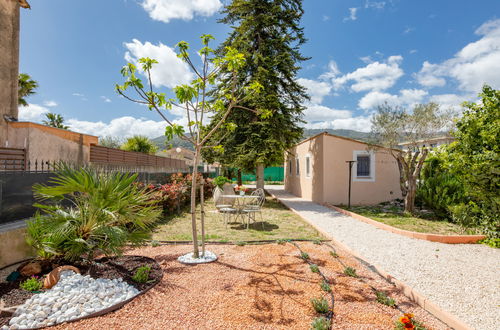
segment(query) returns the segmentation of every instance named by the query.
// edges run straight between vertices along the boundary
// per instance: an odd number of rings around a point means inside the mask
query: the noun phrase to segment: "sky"
[[[305,103],[304,119],[306,128],[370,130],[370,118],[378,105],[385,102],[410,109],[417,103],[435,102],[459,112],[463,101],[475,101],[484,83],[500,90],[500,0],[471,1],[467,0],[390,0],[382,1],[360,0],[304,0],[302,24],[307,42],[300,51],[311,59],[302,63],[297,79],[308,90],[311,100]],[[189,81],[193,76],[186,65],[175,56],[175,45],[182,40],[189,42],[194,49],[199,49],[199,35],[211,34],[215,37],[214,48],[227,37],[231,27],[216,22],[221,18],[220,11],[229,0],[72,0],[32,1],[30,10],[21,9],[20,56],[20,72],[29,74],[41,85],[35,95],[28,98],[29,106],[20,108],[19,120],[41,122],[47,112],[62,114],[71,130],[98,136],[128,137],[139,134],[153,138],[164,134],[165,124],[157,114],[116,94],[114,87],[116,83],[124,83],[119,71],[125,63],[147,56],[160,62],[152,72],[155,87],[168,93],[172,87]],[[176,123],[186,123],[182,111],[174,110],[167,116]]]

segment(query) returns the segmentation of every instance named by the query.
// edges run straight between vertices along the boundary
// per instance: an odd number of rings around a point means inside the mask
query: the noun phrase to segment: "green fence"
[[[284,168],[282,167],[268,167],[264,169],[264,180],[267,181],[284,181]],[[242,173],[242,181],[256,181],[256,177],[255,173]],[[237,180],[237,177],[234,177],[233,180]],[[232,172],[236,174],[236,171]]]

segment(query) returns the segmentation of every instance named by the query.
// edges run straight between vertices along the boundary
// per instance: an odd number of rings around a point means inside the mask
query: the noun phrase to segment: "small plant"
[[[157,247],[160,246],[160,242],[156,240],[152,240],[151,242],[151,246],[153,247]]]
[[[340,256],[334,251],[330,251],[330,255],[335,258],[338,258]]]
[[[319,239],[315,239],[313,242],[313,244],[320,245],[322,244],[321,240]]]
[[[308,260],[310,258],[308,254],[309,253],[303,252],[301,252],[301,258],[305,260]]]
[[[311,304],[312,304],[315,311],[322,314],[328,313],[329,309],[329,305],[327,300],[323,297],[319,298],[315,298],[311,299]]]
[[[32,276],[32,277],[27,279],[23,282],[20,283],[20,288],[26,291],[34,292],[39,291],[42,289],[43,285],[43,281],[36,276]]]
[[[327,283],[329,282],[323,281],[320,285],[321,289],[326,292],[331,292],[332,290],[329,284]]]
[[[404,330],[408,329],[421,330],[426,330],[426,328],[419,322],[413,319],[414,315],[410,313],[405,313],[404,315],[400,317],[398,321],[395,322],[395,330]]]
[[[276,242],[277,244],[282,245],[287,243],[289,241],[285,239],[277,239]]]
[[[246,243],[241,241],[237,241],[235,244],[235,245],[240,246],[245,246],[246,244]]]
[[[150,272],[151,270],[151,266],[142,266],[137,268],[132,278],[132,280],[138,283],[145,283],[148,281]]]
[[[375,292],[377,298],[376,301],[387,306],[393,307],[396,305],[396,301],[392,298],[388,297],[385,293],[381,291],[376,291],[378,292]]]
[[[319,267],[315,264],[311,264],[310,267],[311,271],[314,273],[319,273]]]
[[[330,322],[324,317],[316,317],[311,324],[311,329],[316,330],[326,330],[330,329]]]
[[[344,274],[351,277],[355,277],[355,278],[359,277],[356,273],[356,269],[355,269],[351,267],[346,267],[344,270]]]
[[[224,176],[217,176],[219,177],[215,177],[213,181],[214,185],[215,185],[220,188],[222,188],[223,187],[225,183],[231,183],[231,180]]]

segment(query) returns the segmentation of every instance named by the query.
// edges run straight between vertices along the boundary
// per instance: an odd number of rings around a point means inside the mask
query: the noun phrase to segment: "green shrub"
[[[471,227],[479,227],[483,233],[491,239],[500,239],[500,224],[498,215],[500,211],[499,209],[496,214],[490,214],[491,210],[484,206],[471,201],[470,200],[467,204],[463,203],[449,207],[454,222],[466,228]]]
[[[315,298],[311,299],[311,304],[312,304],[314,309],[317,313],[321,313],[323,314],[328,312],[329,310],[329,305],[327,300],[323,297],[319,298]]]
[[[282,245],[287,243],[289,241],[285,239],[277,239],[276,242],[277,244]]]
[[[330,251],[330,255],[335,258],[338,258],[340,256],[334,251]]]
[[[378,291],[376,292],[375,292],[377,300],[379,303],[392,307],[394,307],[396,304],[395,300],[387,296],[384,292]]]
[[[309,253],[303,252],[301,252],[301,258],[305,260],[308,260],[310,258],[308,254]]]
[[[43,288],[43,280],[42,280],[35,276],[33,276],[20,283],[20,288],[26,291],[34,292],[39,291]]]
[[[319,273],[319,267],[315,264],[311,264],[310,266],[310,270],[314,273]]]
[[[60,165],[49,185],[34,185],[36,199],[49,202],[45,205],[36,204],[45,214],[37,213],[34,219],[27,223],[27,242],[36,249],[39,255],[62,258],[69,261],[77,261],[83,259],[92,260],[96,254],[113,255],[121,254],[124,247],[128,244],[138,245],[143,244],[150,238],[152,226],[161,213],[160,209],[152,204],[150,194],[133,184],[137,176],[132,174],[114,173],[103,173],[89,168],[73,169],[65,165]]]
[[[314,241],[313,239],[313,244],[320,245],[322,244],[322,241],[319,239],[315,239]]]
[[[320,285],[321,289],[326,292],[331,292],[332,290],[330,286],[326,281],[322,281],[322,283]]]
[[[357,278],[359,276],[356,273],[356,269],[355,269],[351,267],[346,267],[344,270],[344,274],[348,276]]]
[[[156,240],[152,240],[151,242],[151,246],[153,247],[157,247],[160,246],[160,242]]]
[[[221,188],[223,187],[225,183],[229,183],[233,182],[226,177],[224,176],[218,176],[213,179],[213,184],[218,187]]]
[[[330,322],[324,317],[318,317],[314,319],[311,324],[311,329],[316,330],[326,330],[330,329]]]
[[[151,266],[142,266],[137,268],[132,278],[132,280],[138,283],[145,283],[148,281],[150,272],[151,270]]]

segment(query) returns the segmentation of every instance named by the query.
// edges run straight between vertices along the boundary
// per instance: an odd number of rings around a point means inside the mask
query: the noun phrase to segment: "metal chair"
[[[227,224],[232,215],[236,213],[237,209],[234,208],[232,204],[226,203],[224,203],[225,201],[223,197],[222,198],[223,192],[221,188],[217,187],[214,190],[213,195],[214,203],[218,213],[222,214],[222,217],[226,228],[227,228]]]
[[[266,199],[264,189],[260,188],[252,192],[251,196],[257,196],[258,198],[253,202],[244,206],[246,207],[242,211],[248,215],[247,230],[251,219],[255,224],[256,219],[255,218],[255,214],[259,212],[261,219],[262,227],[264,230],[264,223],[261,209]]]

